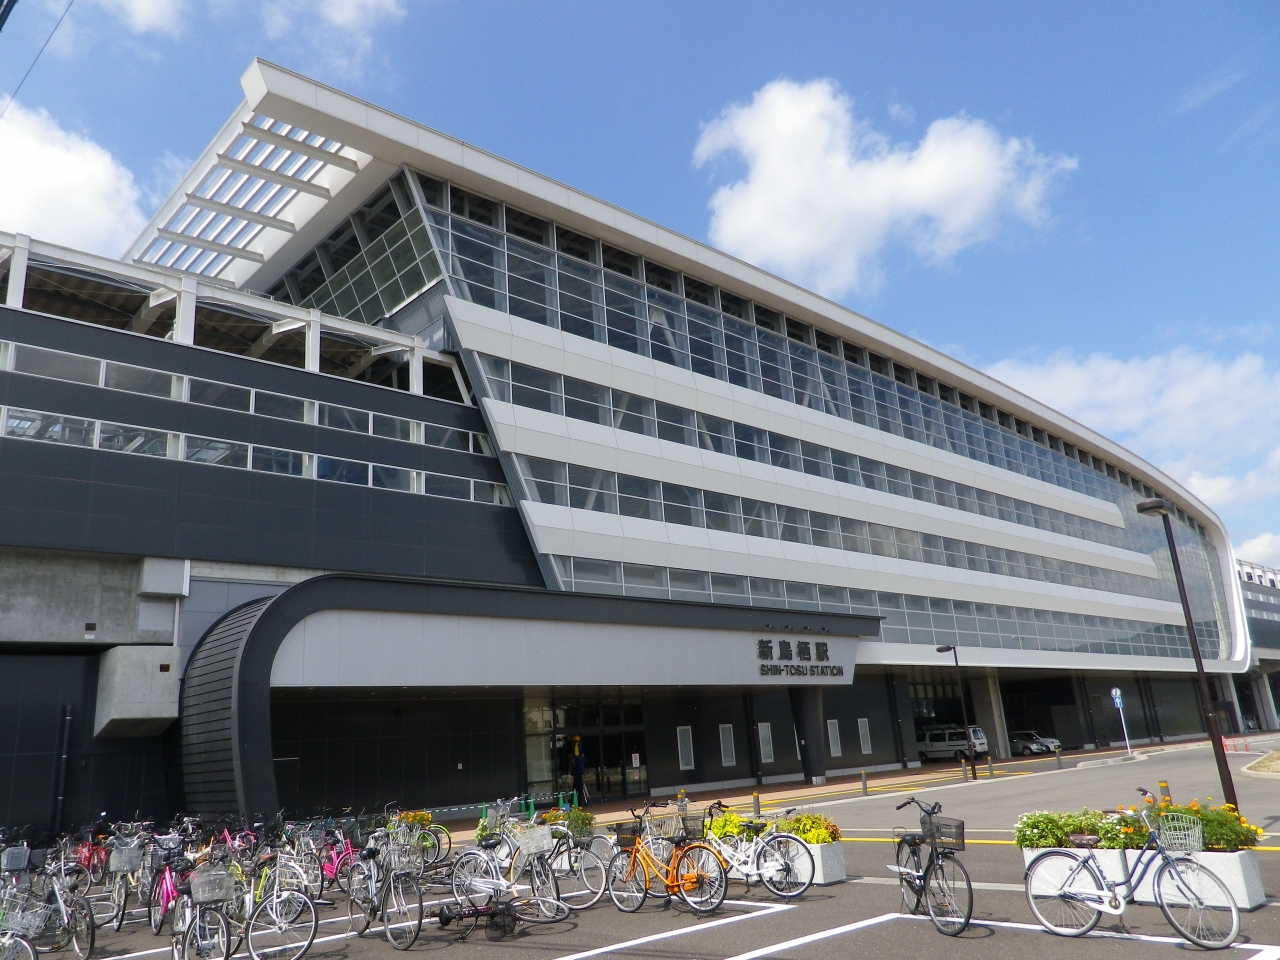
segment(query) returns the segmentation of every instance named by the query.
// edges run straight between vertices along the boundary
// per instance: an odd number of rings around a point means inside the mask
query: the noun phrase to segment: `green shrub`
[[[1077,813],[1039,811],[1022,814],[1015,825],[1014,839],[1017,846],[1027,848],[1070,847],[1070,834],[1091,834],[1101,837],[1100,849],[1141,849],[1148,841],[1148,831],[1135,807],[1129,807],[1127,813],[1117,818],[1101,811],[1084,809]],[[1157,816],[1174,813],[1196,817],[1201,821],[1205,850],[1235,851],[1257,845],[1263,829],[1251,825],[1230,805],[1204,807],[1194,800],[1186,806],[1162,802],[1153,810]]]
[[[578,807],[573,807],[566,816],[566,822],[569,829],[578,835],[588,834],[594,829],[595,819],[594,814]]]
[[[741,835],[743,817],[735,813],[729,812],[711,819],[708,830],[711,834],[721,839]]]
[[[779,820],[777,826],[779,831],[794,834],[807,843],[816,845],[838,841],[841,835],[838,826],[825,815],[811,813],[804,813],[792,818]]]

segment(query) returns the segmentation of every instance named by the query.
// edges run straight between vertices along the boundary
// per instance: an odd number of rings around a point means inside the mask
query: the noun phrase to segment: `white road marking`
[[[981,889],[997,891],[1011,891],[1022,892],[1026,889],[1024,884],[976,881],[971,882],[973,889]],[[850,877],[848,882],[855,883],[898,886],[900,881],[892,877]]]
[[[874,917],[811,934],[773,945],[746,952],[727,959],[728,960],[752,960],[823,939],[862,929],[899,918],[901,914],[893,913]]]
[[[607,946],[559,957],[555,960],[578,960],[628,949],[637,946],[683,935],[697,933],[708,929],[741,921],[770,915],[795,909],[793,904],[773,904],[756,910],[751,913],[720,919],[696,925],[634,939]],[[725,901],[736,903],[748,903],[741,901]],[[760,904],[749,903],[755,908]]]

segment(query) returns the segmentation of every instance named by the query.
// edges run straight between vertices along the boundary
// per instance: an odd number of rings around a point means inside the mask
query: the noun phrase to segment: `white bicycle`
[[[747,883],[760,882],[774,895],[786,899],[794,899],[804,894],[814,882],[815,866],[812,855],[803,841],[797,836],[777,830],[776,822],[744,820],[741,825],[743,833],[737,837],[722,838],[713,834],[709,828],[716,815],[728,811],[723,801],[716,801],[707,807],[704,818],[707,825],[702,839],[720,855],[730,870],[741,876]],[[789,816],[794,810],[789,808],[781,816]]]

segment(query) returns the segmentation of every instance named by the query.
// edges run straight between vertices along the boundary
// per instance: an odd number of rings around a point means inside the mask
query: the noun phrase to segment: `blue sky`
[[[0,145],[33,142],[25,162],[0,159],[0,227],[107,248],[169,189],[241,99],[237,78],[255,54],[282,63],[813,286],[888,325],[948,351],[1077,416],[1168,470],[1212,503],[1248,556],[1280,566],[1280,381],[1276,314],[1280,291],[1280,9],[1273,4],[850,4],[533,4],[398,0],[78,0],[0,128]],[[97,220],[31,200],[49,189],[57,164],[34,162],[45,139],[92,155],[103,172],[77,210],[108,192]],[[63,7],[63,0],[22,0],[0,38],[0,92],[11,92]],[[805,143],[803,162],[818,157],[820,193],[773,144]]]

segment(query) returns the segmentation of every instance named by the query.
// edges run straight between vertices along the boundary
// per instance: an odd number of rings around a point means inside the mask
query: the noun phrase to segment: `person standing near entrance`
[[[573,763],[571,767],[573,787],[577,797],[577,803],[579,807],[584,808],[588,805],[588,797],[585,784],[585,773],[586,767],[585,758],[581,752],[579,736],[572,736],[574,754]]]

